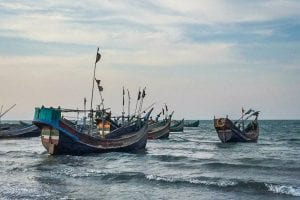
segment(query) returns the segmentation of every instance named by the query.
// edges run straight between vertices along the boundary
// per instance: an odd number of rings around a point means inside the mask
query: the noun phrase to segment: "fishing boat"
[[[184,128],[184,119],[180,120],[182,121],[173,121],[172,120],[173,124],[171,122],[170,131],[171,132],[183,132]]]
[[[185,124],[184,127],[198,127],[200,123],[200,122],[201,121],[198,120],[194,121],[195,122]]]
[[[157,126],[156,124],[150,125],[149,126],[148,135],[148,139],[167,139],[169,137],[170,129],[171,120],[169,118],[163,125]]]
[[[78,129],[69,121],[61,116],[62,110],[60,109],[40,107],[35,109],[35,114],[33,123],[41,129],[41,140],[44,147],[45,147],[49,154],[54,155],[63,154],[76,155],[80,155],[88,153],[102,153],[115,151],[130,152],[135,152],[139,150],[145,149],[147,141],[147,137],[148,119],[152,109],[147,113],[143,119],[139,119],[134,123],[128,125],[114,130],[108,136],[104,138],[99,135],[89,134],[82,132]]]
[[[29,125],[21,127],[15,127],[13,126],[5,130],[0,130],[0,137],[1,139],[8,138],[17,138],[32,137],[36,137],[40,136],[41,131],[40,131],[38,127],[32,124],[30,125]]]
[[[0,113],[0,139],[9,138],[17,138],[32,137],[36,137],[40,136],[40,130],[35,125],[31,124],[1,124],[1,118],[13,108],[17,105],[15,104],[6,110],[7,111],[2,112],[3,108],[3,106],[1,106]]]
[[[151,124],[149,124],[148,131],[148,139],[167,139],[169,137],[170,131],[171,119],[174,112],[171,112],[173,113],[169,115],[169,118],[165,118],[164,120],[160,121],[158,121],[158,117],[161,115],[159,114],[155,122]]]
[[[259,128],[258,119],[259,111],[249,111],[244,114],[242,114],[242,118],[240,121],[240,119],[234,122],[227,117],[225,118],[214,118],[214,126],[217,132],[218,136],[222,143],[237,142],[257,142],[259,135]],[[242,119],[248,114],[250,114],[246,119]],[[249,122],[250,117],[254,117],[254,119]],[[249,123],[245,127],[245,122]]]
[[[50,108],[41,107],[36,109],[33,123],[41,129],[41,140],[48,153],[54,155],[61,154],[80,155],[88,153],[102,153],[114,151],[133,152],[144,149],[147,142],[147,136],[148,120],[153,108],[141,119],[141,112],[143,99],[145,96],[145,88],[142,96],[138,114],[133,116],[129,121],[130,115],[128,112],[128,122],[124,124],[124,98],[125,92],[123,87],[123,101],[122,124],[116,124],[111,119],[111,114],[104,106],[104,101],[102,94],[103,88],[101,84],[101,80],[96,79],[95,75],[97,62],[101,59],[101,55],[98,47],[94,66],[94,70],[92,82],[91,105],[89,110],[86,109],[86,98],[84,98],[84,109],[82,110],[76,109]],[[79,117],[79,113],[83,111],[84,115],[82,122],[82,124],[74,123],[61,115],[64,112],[72,113],[77,113],[77,120]],[[100,97],[100,103],[94,111],[93,106],[93,100],[95,83],[96,81]],[[87,122],[87,113],[88,111],[89,124],[85,123]]]

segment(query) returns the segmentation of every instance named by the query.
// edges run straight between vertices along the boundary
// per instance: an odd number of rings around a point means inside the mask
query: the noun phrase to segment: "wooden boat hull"
[[[184,125],[184,127],[198,127],[200,123],[200,120],[197,120],[197,121],[187,124]]]
[[[102,138],[89,135],[81,132],[68,123],[63,121],[65,120],[60,118],[60,114],[55,113],[53,114],[51,109],[42,108],[41,111],[37,109],[33,123],[40,127],[42,131],[41,136],[41,141],[43,145],[50,155],[56,155],[63,154],[76,155],[80,155],[90,153],[103,153],[115,151],[130,152],[136,152],[140,150],[144,150],[146,146],[147,140],[147,124],[148,118],[145,118],[146,122],[142,122],[141,120],[139,124],[134,124],[126,127],[122,127],[111,132],[109,135],[110,138]],[[39,112],[43,112],[44,109],[46,111],[41,114],[41,118]]]
[[[217,119],[214,119],[214,125],[217,132],[218,136],[222,143],[237,142],[257,142],[257,141],[259,134],[259,128],[257,120],[254,120],[252,125],[247,127],[244,132],[242,131],[234,125],[232,121],[226,118],[221,118]]]
[[[172,126],[170,126],[170,132],[183,132],[184,128],[184,120],[181,120],[181,121],[177,123]]]
[[[30,125],[25,127],[12,129],[2,130],[0,132],[0,137],[1,139],[8,138],[21,138],[32,137],[36,137],[40,136],[41,131],[40,130],[37,126],[33,125]]]
[[[147,134],[145,126],[138,131],[130,135],[123,138],[113,139],[102,139],[80,133],[70,127],[55,127],[48,124],[41,125],[39,122],[34,122],[38,125],[41,126],[42,130],[41,139],[43,146],[45,147],[49,154],[54,155],[63,154],[76,155],[80,155],[90,153],[103,153],[115,151],[131,152],[135,152],[142,149],[145,149],[147,141]]]
[[[154,124],[154,128],[149,127],[148,132],[148,139],[154,140],[155,139],[166,139],[168,138],[170,133],[170,129],[171,119],[169,119],[165,124],[161,126],[155,127],[155,126]]]

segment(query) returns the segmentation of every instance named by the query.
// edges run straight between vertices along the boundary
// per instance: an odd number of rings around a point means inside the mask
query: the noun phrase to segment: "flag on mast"
[[[99,46],[97,50],[97,51],[95,65],[101,58],[101,54],[99,52]]]
[[[123,89],[123,107],[125,103],[125,101],[124,97],[125,93],[124,86]]]
[[[138,98],[137,100],[140,100],[141,96],[141,91],[139,89]]]
[[[95,78],[96,84],[97,82],[98,89],[101,93],[103,90],[103,88],[100,84],[101,80]]]
[[[145,89],[144,89],[142,94],[142,98],[144,98],[146,96]]]

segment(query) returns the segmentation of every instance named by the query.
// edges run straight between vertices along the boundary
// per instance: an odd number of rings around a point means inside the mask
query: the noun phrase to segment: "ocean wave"
[[[186,159],[190,159],[186,156],[182,156],[168,155],[153,155],[152,157],[156,158],[157,160],[167,162],[180,161]]]
[[[266,183],[253,181],[247,181],[233,180],[227,179],[209,178],[205,177],[191,178],[182,178],[172,177],[153,175],[146,175],[146,178],[151,181],[158,181],[168,183],[184,183],[189,184],[202,185],[214,187],[227,188],[233,188],[237,190],[252,189],[259,191],[268,192],[270,192],[276,194],[295,196],[300,196],[300,187],[291,186],[287,185],[283,185],[270,183]]]
[[[282,185],[268,184],[266,182],[265,186],[267,187],[268,191],[270,191],[277,194],[284,194],[289,195],[296,196],[300,197],[300,187],[298,187]]]
[[[287,142],[293,144],[293,143],[298,144],[300,142],[300,138],[279,138],[281,139],[276,139],[275,142]]]
[[[174,183],[183,183],[200,185],[215,186],[222,187],[233,186],[238,184],[238,182],[232,180],[218,179],[213,180],[213,179],[210,180],[206,178],[201,180],[202,179],[196,178],[181,178],[171,177],[152,175],[146,175],[146,178],[149,180],[161,181],[165,182]]]
[[[107,172],[102,170],[98,170],[90,169],[91,170],[81,171],[65,170],[62,172],[61,173],[67,176],[75,178],[84,178],[88,177],[91,178],[95,177],[100,178],[104,180],[117,181],[126,181],[132,179],[143,179],[145,176],[145,174],[141,172]]]
[[[267,170],[274,170],[278,171],[279,170],[283,171],[288,170],[297,171],[300,169],[298,166],[288,165],[284,165],[284,163],[282,160],[284,167],[280,166],[273,166],[272,164],[268,164],[268,166],[264,165],[251,164],[233,163],[214,162],[211,162],[202,164],[203,167],[207,167],[211,169],[216,169],[220,168],[225,169],[248,169]],[[280,161],[281,160],[277,161],[280,162]]]

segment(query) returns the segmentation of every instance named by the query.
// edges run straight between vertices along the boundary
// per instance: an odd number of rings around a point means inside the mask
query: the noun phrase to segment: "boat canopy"
[[[46,108],[42,106],[41,108],[35,108],[35,112],[34,119],[35,120],[39,121],[37,120],[47,121],[51,123],[57,123],[61,118],[61,111],[60,109],[50,108]]]

